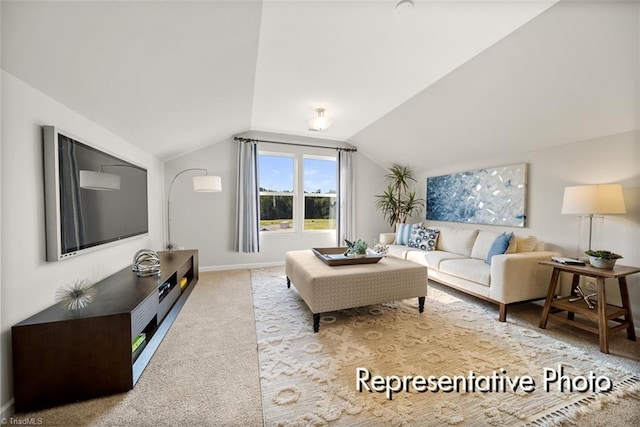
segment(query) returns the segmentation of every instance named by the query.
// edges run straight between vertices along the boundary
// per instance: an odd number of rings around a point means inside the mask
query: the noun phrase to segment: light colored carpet
[[[16,416],[18,420],[32,419],[41,420],[42,425],[65,426],[262,426],[262,411],[250,277],[249,270],[203,273],[185,305],[133,390],[125,393]]]
[[[197,286],[134,389],[127,393],[15,416],[17,420],[51,426],[257,426],[263,425],[263,414],[250,272],[245,270],[202,273]],[[610,356],[598,353],[597,335],[551,323],[545,332],[536,328],[542,308],[532,304],[523,304],[511,308],[505,330],[515,326],[570,343],[572,347],[591,356],[599,368],[601,361],[612,363],[629,372],[640,373],[640,343],[628,341],[622,333],[612,336]],[[287,328],[294,327],[303,334],[311,330],[309,312],[299,299],[295,290],[286,288],[282,268],[256,270],[254,276],[272,279],[274,295],[281,299],[271,299],[269,310],[272,314],[282,309],[298,309],[300,318],[293,318]],[[639,400],[628,398],[603,406],[597,411],[576,420],[577,425],[610,427],[640,425]],[[441,303],[428,298],[426,316],[439,304],[450,307],[448,316],[454,319],[457,312],[462,318],[479,310],[489,312],[486,324],[497,324],[497,307],[435,284],[430,287],[430,298],[437,290],[450,298]],[[333,325],[326,322],[332,319],[325,317],[318,338],[343,321],[339,312]],[[415,317],[415,308],[409,307],[408,317]],[[393,318],[402,321],[401,312],[392,313]],[[350,388],[354,389],[353,373],[349,373]],[[344,417],[331,425],[346,425]],[[259,326],[261,332],[266,318],[262,314]],[[457,395],[451,395],[451,402],[457,401]],[[421,393],[419,400],[428,396]],[[480,423],[464,422],[459,425]]]
[[[640,401],[640,365],[636,362],[630,367],[611,362],[611,357],[595,351],[586,352],[538,328],[536,323],[501,323],[496,320],[496,307],[462,299],[437,287],[430,287],[424,314],[418,314],[416,299],[341,311],[322,316],[319,333],[313,334],[311,313],[294,288],[288,289],[282,268],[252,269],[252,277],[265,421],[266,425],[442,425],[553,425],[590,420],[584,416],[626,396],[631,408],[637,408]],[[491,375],[502,368],[511,379],[525,375],[531,376],[536,383],[534,392],[512,392],[504,385],[489,393],[398,392],[391,401],[383,393],[356,391],[356,370],[364,367],[374,375],[414,375],[442,377],[467,376],[470,370],[477,375]],[[612,379],[614,390],[608,393],[577,392],[557,391],[557,384],[545,392],[542,377],[545,368],[556,369],[561,364],[567,377],[588,376],[590,372]],[[625,425],[624,416],[638,420],[633,410],[615,419]]]

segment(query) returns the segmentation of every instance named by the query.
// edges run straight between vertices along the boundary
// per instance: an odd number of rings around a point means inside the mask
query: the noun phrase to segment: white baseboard
[[[216,271],[232,270],[245,269],[251,269],[269,267],[284,266],[284,261],[278,262],[257,263],[241,264],[226,265],[208,266],[200,266],[199,269],[200,272]]]

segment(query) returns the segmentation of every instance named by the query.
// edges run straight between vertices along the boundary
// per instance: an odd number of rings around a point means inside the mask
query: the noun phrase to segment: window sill
[[[274,235],[281,236],[285,235],[293,236],[291,235],[308,234],[336,234],[336,229],[320,230],[304,230],[300,232],[290,229],[288,230],[278,230],[264,231],[260,231],[261,236]]]

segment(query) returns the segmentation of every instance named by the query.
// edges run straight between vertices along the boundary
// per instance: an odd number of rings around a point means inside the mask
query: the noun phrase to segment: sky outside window
[[[308,158],[304,158],[304,192],[309,193],[316,193],[319,188],[322,194],[335,193],[337,188],[336,181],[336,164],[335,160],[331,160]]]
[[[294,157],[282,156],[260,155],[259,158],[260,163],[259,172],[259,186],[268,191],[279,192],[293,192],[294,181],[293,177],[294,163]]]

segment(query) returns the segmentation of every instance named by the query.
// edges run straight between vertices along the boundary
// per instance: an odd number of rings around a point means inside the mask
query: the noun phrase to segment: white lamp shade
[[[206,175],[204,176],[197,176],[193,177],[193,192],[222,192],[221,177],[217,176],[212,176]]]
[[[598,185],[593,185],[565,187],[561,214],[625,214],[626,210],[623,196],[621,184],[600,184]]]
[[[80,170],[80,185],[81,189],[115,191],[120,189],[121,179],[119,175],[112,174],[87,170]]]
[[[324,116],[325,108],[316,108],[317,116],[309,121],[309,125],[312,130],[321,131],[327,129],[331,125],[331,121],[326,117]]]

